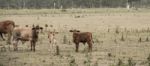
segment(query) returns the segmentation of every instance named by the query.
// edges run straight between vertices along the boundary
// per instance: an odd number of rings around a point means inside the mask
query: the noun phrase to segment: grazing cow
[[[92,33],[90,32],[81,32],[78,30],[70,30],[70,32],[73,32],[73,41],[76,45],[76,52],[78,52],[79,44],[80,42],[84,44],[84,46],[86,42],[87,43],[89,48],[88,51],[92,51],[92,44],[93,42],[92,37]]]
[[[55,49],[52,47],[56,46],[57,43],[55,42],[57,42],[55,37],[56,36],[54,35],[59,33],[54,31],[55,32],[50,32],[49,30],[48,34],[48,38],[50,43],[50,50],[51,50]]]
[[[37,40],[38,40],[39,28],[37,25],[36,27],[28,28],[30,27],[26,28],[28,27],[21,28],[23,27],[19,27],[14,29],[13,38],[14,51],[18,50],[17,46],[18,44],[19,39],[21,41],[25,41],[23,42],[28,41],[30,41],[31,45],[31,52],[32,50],[35,51],[35,48]]]
[[[1,21],[0,24],[0,35],[4,41],[6,39],[3,38],[3,34],[8,34],[8,39],[7,43],[10,44],[11,44],[10,40],[12,35],[13,30],[15,26],[15,25],[14,21],[8,20],[4,20],[6,21]]]

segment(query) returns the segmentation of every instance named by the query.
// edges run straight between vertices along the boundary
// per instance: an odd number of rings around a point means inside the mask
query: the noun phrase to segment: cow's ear
[[[40,27],[41,30],[43,30],[43,27]]]
[[[73,30],[69,30],[69,32],[75,32]]]
[[[35,28],[32,28],[32,30],[35,30]]]
[[[76,32],[80,32],[78,29]]]
[[[80,30],[76,30],[75,28],[74,32],[80,32]]]

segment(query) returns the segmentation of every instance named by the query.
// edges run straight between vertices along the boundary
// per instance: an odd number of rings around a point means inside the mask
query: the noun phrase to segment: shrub
[[[67,39],[66,35],[64,35],[63,40],[63,44],[67,44]]]
[[[122,33],[121,41],[125,41],[123,34]]]
[[[128,66],[135,66],[136,64],[137,63],[133,62],[132,58],[129,58],[128,61]]]
[[[120,59],[118,59],[118,63],[117,66],[123,66],[124,64],[122,60]]]
[[[150,53],[148,57],[147,56],[148,66],[150,66]]]
[[[147,43],[149,40],[148,36],[146,39]]]
[[[56,46],[56,55],[60,55],[60,51],[59,46]]]
[[[138,42],[142,42],[142,38],[140,37],[138,41]]]

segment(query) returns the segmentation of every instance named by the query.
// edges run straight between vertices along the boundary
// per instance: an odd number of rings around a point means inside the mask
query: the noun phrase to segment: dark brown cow
[[[76,45],[76,52],[78,52],[79,44],[80,42],[84,44],[84,46],[86,42],[87,43],[89,48],[88,51],[92,51],[92,44],[93,42],[92,37],[92,33],[90,32],[81,32],[78,30],[70,30],[70,32],[73,32],[73,41]]]
[[[18,44],[19,39],[21,41],[30,41],[31,43],[31,52],[32,50],[35,51],[35,46],[38,39],[39,29],[39,27],[31,27],[33,28],[25,27],[18,27],[14,29],[13,39],[14,51],[18,50],[17,46]]]
[[[14,27],[15,27],[15,25],[14,21],[8,20],[4,21],[1,21],[0,24],[0,34],[3,40],[6,40],[4,39],[2,34],[8,34],[8,39],[7,43],[10,44],[11,42],[10,41]]]

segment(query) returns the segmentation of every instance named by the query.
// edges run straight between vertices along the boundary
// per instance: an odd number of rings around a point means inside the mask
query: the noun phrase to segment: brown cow
[[[32,50],[35,51],[35,46],[38,39],[39,29],[40,28],[36,26],[36,27],[29,28],[28,26],[28,28],[26,27],[22,28],[22,27],[15,28],[14,30],[13,39],[14,51],[18,50],[17,46],[18,44],[19,39],[21,41],[25,41],[23,42],[28,41],[32,42],[31,43],[31,52]]]
[[[84,46],[86,42],[87,43],[89,48],[88,51],[92,51],[92,44],[93,42],[92,37],[92,33],[90,32],[81,32],[78,30],[70,30],[70,32],[73,32],[73,41],[76,45],[76,52],[78,52],[79,44],[80,42],[84,44]]]
[[[11,44],[10,40],[12,35],[13,30],[15,26],[15,25],[14,21],[8,20],[4,20],[6,21],[1,21],[0,24],[0,34],[3,40],[6,40],[4,39],[2,34],[8,34],[8,39],[7,43],[10,44]]]

